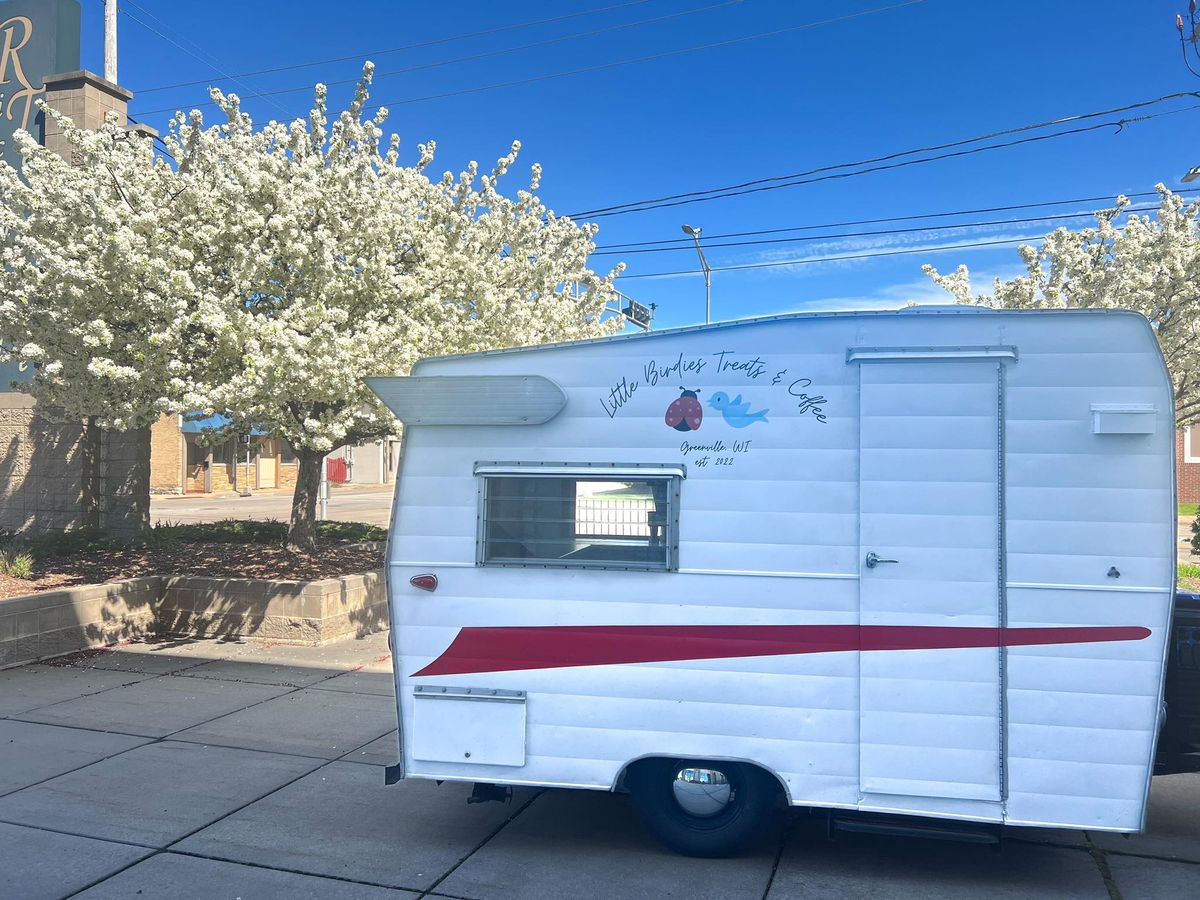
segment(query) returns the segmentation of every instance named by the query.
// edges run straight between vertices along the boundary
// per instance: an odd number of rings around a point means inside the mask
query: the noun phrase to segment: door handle
[[[869,568],[874,569],[878,564],[885,563],[898,563],[900,560],[883,558],[879,557],[873,550],[867,553],[865,560],[865,565]]]

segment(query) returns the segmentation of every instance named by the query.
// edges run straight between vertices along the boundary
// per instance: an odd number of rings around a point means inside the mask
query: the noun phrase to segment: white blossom
[[[148,425],[164,412],[224,413],[242,430],[251,426],[282,436],[304,457],[389,434],[397,425],[362,382],[366,376],[405,374],[421,356],[603,335],[620,328],[620,319],[603,315],[621,266],[604,276],[587,267],[598,229],[555,215],[536,195],[542,169],[534,165],[528,189],[506,197],[498,185],[517,160],[519,141],[481,178],[476,164],[433,181],[424,172],[434,159],[434,141],[418,144],[415,165],[401,165],[398,136],[384,137],[385,110],[364,118],[371,68],[368,64],[349,110],[330,116],[321,85],[309,116],[255,128],[236,95],[211,91],[226,121],[209,126],[198,111],[175,114],[164,138],[172,159],[155,158],[150,141],[127,135],[112,122],[95,132],[81,131],[59,115],[74,165],[18,132],[23,172],[0,163],[0,227],[9,237],[0,250],[0,359],[39,363],[31,390],[73,416],[96,415],[102,423],[130,427]]]
[[[1040,248],[1024,245],[1018,250],[1027,273],[1007,281],[996,279],[991,294],[974,294],[966,265],[960,265],[953,273],[943,274],[929,264],[922,269],[959,302],[1006,308],[1115,308],[1135,310],[1146,316],[1153,327],[1172,376],[1178,424],[1182,426],[1200,422],[1200,266],[1200,199],[1188,203],[1161,184],[1155,186],[1160,198],[1157,216],[1130,214],[1121,227],[1113,223],[1129,204],[1128,197],[1117,197],[1114,207],[1096,213],[1096,225],[1075,231],[1061,227],[1045,237]]]

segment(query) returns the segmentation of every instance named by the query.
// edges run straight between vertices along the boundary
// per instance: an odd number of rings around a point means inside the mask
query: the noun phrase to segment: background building
[[[1176,443],[1177,494],[1179,503],[1200,503],[1200,432],[1189,426],[1178,431]]]
[[[299,464],[292,449],[284,439],[264,434],[251,434],[247,445],[237,434],[215,441],[212,434],[228,427],[229,421],[220,415],[194,420],[175,415],[162,417],[151,429],[151,491],[155,493],[225,493],[244,490],[294,489]],[[401,445],[397,438],[341,448],[326,456],[327,476],[334,483],[384,484],[393,482]]]

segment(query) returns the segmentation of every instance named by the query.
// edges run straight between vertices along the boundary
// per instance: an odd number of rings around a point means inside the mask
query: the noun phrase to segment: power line
[[[541,48],[561,43],[654,24],[742,4],[746,0],[724,0],[718,3],[625,23],[620,23],[589,31],[572,33],[512,47],[486,51],[466,56],[374,73],[374,80],[392,76],[433,69]],[[314,90],[312,84],[255,92],[258,97],[268,97]],[[357,83],[362,76],[322,81],[327,87]],[[172,106],[144,111],[143,116],[175,111],[178,107]],[[196,103],[195,107],[215,105],[212,100]]]
[[[902,215],[799,226],[791,226],[707,235],[708,240],[821,229],[846,227],[904,221],[952,217],[988,213],[1003,212],[1052,206],[1073,205],[1098,202],[1107,203],[1119,195],[1132,199],[1136,198],[1158,196],[1157,191],[1143,192],[1115,192],[1098,196],[1061,200],[930,213]],[[597,250],[616,250],[624,248],[673,244],[686,244],[686,249],[691,249],[693,240],[689,237],[646,241],[640,241],[597,245]],[[1180,195],[1200,192],[1200,188],[1183,188],[1172,192]]]
[[[144,27],[150,28],[146,23],[139,20],[128,11],[127,7],[132,7],[141,14],[153,20],[163,31],[173,34],[194,51],[193,57],[217,71],[221,71],[215,56],[208,52],[196,42],[181,34],[173,28],[160,17],[132,0],[120,0],[120,12],[128,17],[132,18]]]
[[[1002,130],[940,144],[910,149],[857,161],[827,165],[801,172],[763,178],[731,185],[623,203],[569,214],[572,218],[588,217],[596,218],[705,201],[862,174],[1043,140],[1072,135],[1109,127],[1123,128],[1129,124],[1196,108],[1192,107],[1127,119],[1121,119],[1076,129],[1068,129],[1048,135],[1038,136],[888,165],[872,165],[914,155],[970,145],[1000,137],[1134,110],[1185,97],[1200,98],[1200,91],[1183,91],[1127,105]],[[872,166],[852,172],[828,175],[818,178],[807,177],[837,170],[865,166]]]
[[[170,158],[171,155],[170,148],[165,142],[162,137],[158,134],[156,129],[152,129],[156,132],[152,135],[152,141],[158,144],[162,153]],[[135,125],[147,125],[132,116],[127,114],[126,119],[131,123]],[[145,127],[154,128],[148,125]]]
[[[925,3],[928,0],[907,0],[903,2],[810,22],[800,25],[639,57],[522,79],[485,85],[418,97],[405,98],[383,103],[372,104],[371,108],[398,106],[443,99],[505,88],[538,83],[545,81],[608,70],[629,65],[675,57],[704,50],[720,48],[842,22]]]
[[[917,226],[906,228],[832,233],[795,237],[703,244],[704,250],[734,247],[740,247],[841,239],[841,238],[887,236],[958,229],[965,229],[1003,225],[1028,224],[1050,221],[1079,219],[1093,216],[1095,212],[1081,212],[1049,215],[1029,218],[1019,218],[938,225]],[[628,255],[652,253],[692,251],[692,246],[671,246],[620,250],[597,250],[592,256]],[[1143,212],[1157,210],[1157,205],[1126,208],[1123,213]]]
[[[417,97],[404,98],[388,102],[371,104],[369,108],[399,106],[444,99],[512,87],[528,85],[545,81],[609,70],[629,65],[675,57],[704,50],[719,48],[805,30],[925,3],[928,0],[905,0],[905,2],[870,9],[781,29],[639,57],[522,79],[496,83]],[[151,112],[158,113],[166,110],[160,109]]]
[[[237,80],[236,77],[227,75],[224,71],[211,60],[207,60],[163,32],[157,29],[122,7],[118,10],[132,20],[190,56],[213,69],[226,79],[242,85],[252,94],[258,94],[254,89]],[[148,16],[165,25],[160,19],[143,9],[131,0],[124,0],[125,4],[133,7]],[[276,107],[286,116],[288,112],[274,100],[264,97],[266,101]]]
[[[434,46],[516,30],[645,5],[652,0],[634,0],[627,2],[541,19],[512,24],[393,47],[372,50],[348,55],[279,66],[239,73],[225,77],[234,78],[244,78],[333,64]],[[208,84],[208,78],[138,89],[137,93],[143,94]]]
[[[1039,240],[1043,235],[1035,236],[963,243],[939,246],[911,248],[867,253],[820,257],[805,257],[789,260],[712,267],[710,271],[729,271],[804,265],[828,262],[856,260],[921,253],[929,253],[960,249],[994,246],[1010,245]],[[660,272],[627,275],[623,274],[617,277],[625,280],[647,278],[701,274],[697,268],[679,271]]]
[[[1200,108],[1200,104],[1181,109],[1108,122],[1042,135],[1017,139],[979,147],[864,168],[848,172],[841,172],[742,190],[604,213],[590,214],[574,214],[574,218],[598,218],[722,199],[784,188],[850,178],[855,176],[896,169],[1022,145],[1087,133],[1112,127],[1119,133],[1125,126]]]

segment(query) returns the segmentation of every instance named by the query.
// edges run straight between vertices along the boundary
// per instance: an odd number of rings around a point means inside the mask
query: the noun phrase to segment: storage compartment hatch
[[[526,757],[526,692],[478,688],[460,688],[421,685],[414,688],[413,724],[410,736],[413,758],[419,761],[485,765],[524,766]]]

